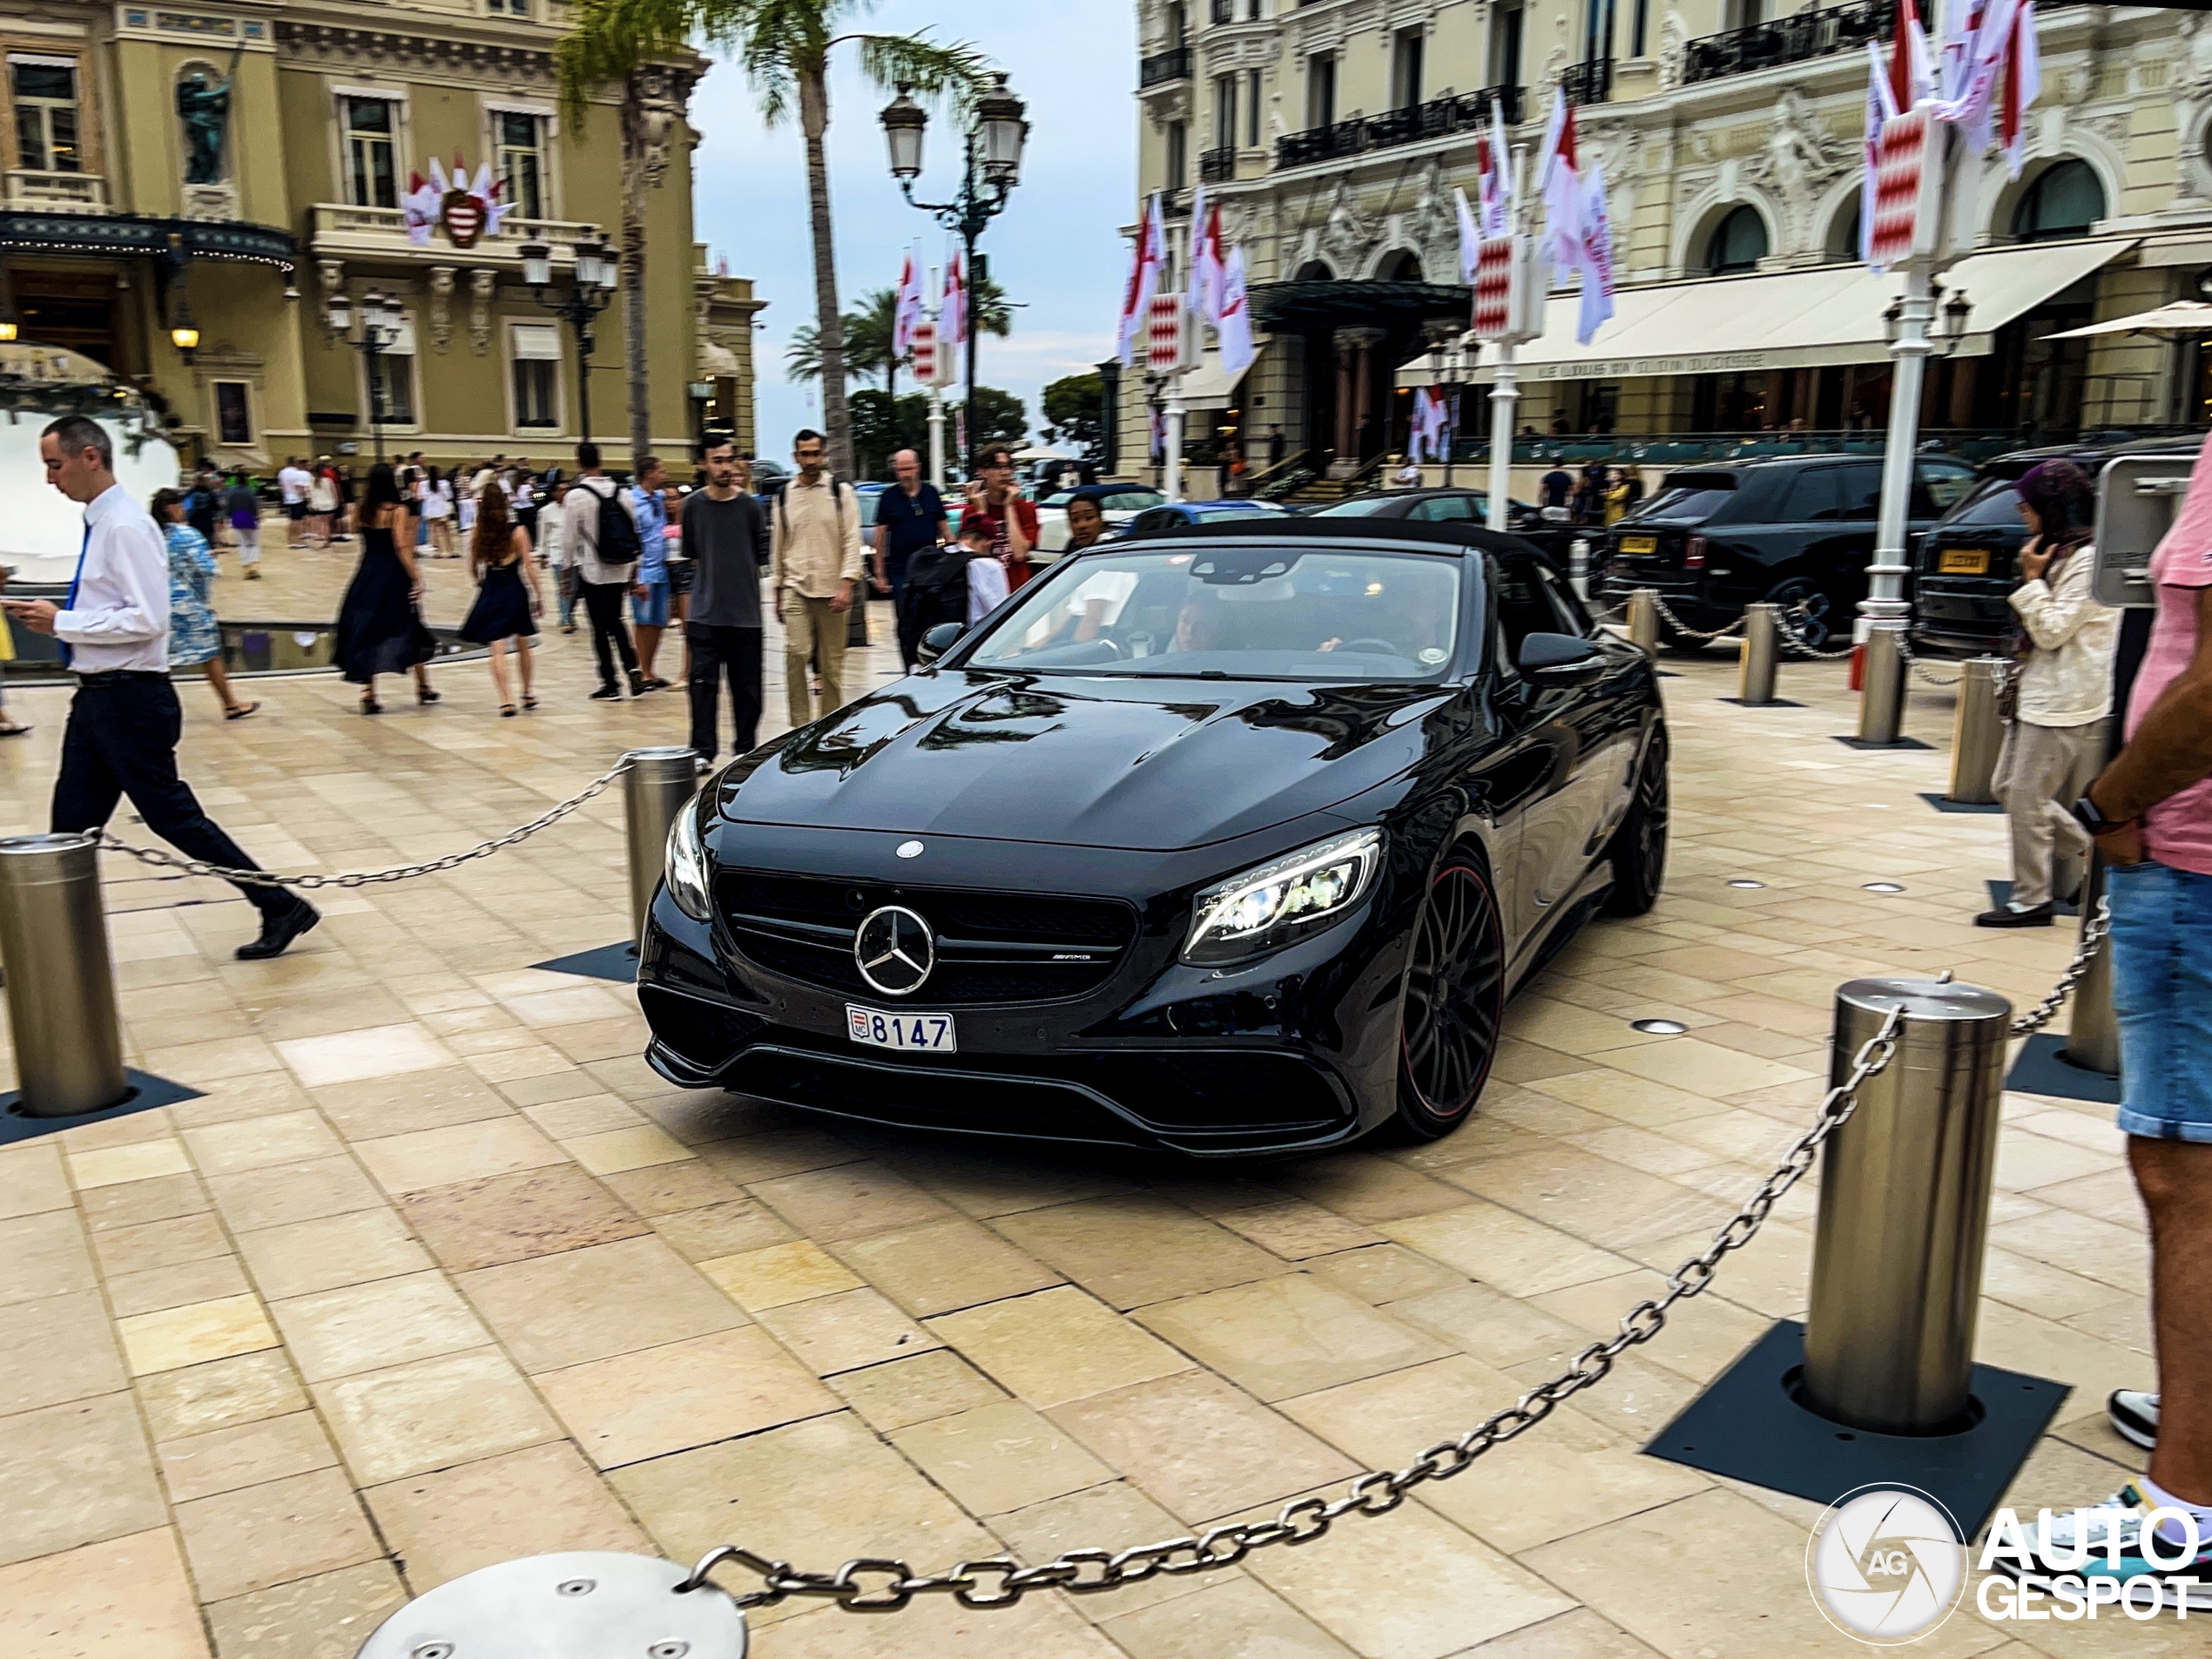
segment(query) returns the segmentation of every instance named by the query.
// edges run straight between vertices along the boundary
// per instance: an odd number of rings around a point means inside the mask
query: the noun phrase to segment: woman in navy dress
[[[459,633],[463,640],[489,646],[490,670],[503,718],[519,712],[510,690],[506,658],[507,641],[513,640],[519,664],[523,709],[534,709],[538,702],[532,693],[534,660],[532,646],[542,604],[527,533],[509,519],[505,491],[495,486],[483,490],[469,543],[469,570],[479,583],[477,596]]]
[[[431,705],[441,699],[430,685],[425,664],[436,654],[436,643],[419,616],[421,579],[415,546],[413,517],[399,490],[392,467],[381,462],[371,471],[361,512],[363,556],[344,597],[336,626],[335,654],[345,680],[362,685],[361,712],[374,715],[383,711],[374,688],[376,675],[413,671],[418,704]]]

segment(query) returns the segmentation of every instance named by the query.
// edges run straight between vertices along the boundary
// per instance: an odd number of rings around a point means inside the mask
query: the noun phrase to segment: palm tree
[[[887,374],[886,391],[894,389],[889,377],[898,366],[891,360],[897,300],[896,290],[888,287],[874,290],[864,297],[860,309],[844,313],[841,320],[846,373],[853,379],[881,370]],[[819,328],[810,323],[794,328],[786,350],[786,378],[798,383],[819,379],[822,369]]]

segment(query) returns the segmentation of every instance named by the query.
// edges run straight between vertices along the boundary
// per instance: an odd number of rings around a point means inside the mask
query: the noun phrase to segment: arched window
[[[2103,189],[2092,167],[2080,159],[2067,159],[2038,174],[2023,193],[2014,214],[2013,234],[2021,242],[2082,236],[2107,212]]]
[[[1848,213],[1838,216],[1830,239],[1827,253],[1830,260],[1857,260],[1861,256],[1862,210],[1855,201]]]
[[[1397,282],[1420,282],[1424,280],[1424,273],[1420,256],[1410,251],[1401,251],[1386,260],[1378,274],[1379,280]]]
[[[1327,281],[1334,280],[1334,273],[1325,262],[1318,260],[1312,260],[1300,266],[1295,274],[1295,280],[1302,281],[1312,280]]]
[[[1751,271],[1770,250],[1765,223],[1756,209],[1745,204],[1731,210],[1710,234],[1707,245],[1704,264],[1708,274],[1724,274]]]

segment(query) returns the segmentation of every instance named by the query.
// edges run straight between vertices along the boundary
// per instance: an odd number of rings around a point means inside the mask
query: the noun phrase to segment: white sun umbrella
[[[2212,301],[2178,300],[2149,311],[2047,335],[2047,339],[2072,339],[2117,334],[2150,334],[2175,339],[2188,334],[2212,331]]]

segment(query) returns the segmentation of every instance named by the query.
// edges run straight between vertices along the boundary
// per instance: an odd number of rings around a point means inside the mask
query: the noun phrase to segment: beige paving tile
[[[1340,1154],[1292,1165],[1271,1175],[1275,1183],[1338,1214],[1372,1226],[1452,1208],[1460,1202],[1453,1188],[1420,1171],[1386,1158]]]
[[[279,1350],[267,1349],[188,1368],[138,1378],[132,1385],[156,1440],[167,1442],[305,1409],[309,1402],[287,1360]]]
[[[939,1339],[909,1319],[895,1305],[871,1288],[862,1288],[762,1310],[756,1317],[801,1363],[822,1376],[887,1362],[939,1345]]]
[[[1496,1638],[1467,1650],[1467,1659],[1656,1659],[1656,1651],[1584,1608],[1576,1609]]]
[[[1395,1243],[1374,1242],[1362,1247],[1311,1258],[1304,1264],[1308,1271],[1365,1301],[1378,1305],[1467,1284],[1467,1277]]]
[[[1278,1399],[1439,1357],[1447,1351],[1442,1342],[1310,1275],[1294,1274],[1141,1310],[1135,1317],[1144,1325],[1264,1400]]]
[[[355,1150],[366,1168],[388,1193],[403,1193],[548,1166],[565,1162],[568,1156],[523,1118],[514,1115],[355,1143]]]
[[[232,1247],[218,1217],[209,1212],[90,1231],[89,1237],[101,1271],[111,1276],[151,1271],[230,1254]]]
[[[399,1084],[383,1077],[319,1086],[312,1090],[316,1103],[349,1141],[383,1138],[415,1131],[510,1115],[513,1109],[496,1088],[464,1067],[454,1066],[434,1071],[410,1071]]]
[[[71,1179],[79,1191],[189,1172],[193,1167],[182,1143],[171,1137],[123,1145],[98,1148],[67,1155]]]
[[[644,1126],[645,1122],[634,1109],[610,1094],[601,1092],[575,1096],[550,1096],[540,1103],[523,1104],[522,1113],[552,1139],[563,1141]],[[526,1081],[508,1087],[510,1096],[516,1089],[536,1092],[554,1089],[583,1087],[583,1081],[556,1076]]]
[[[172,1501],[179,1503],[337,1465],[337,1455],[313,1412],[300,1411],[179,1440],[163,1441],[157,1448],[162,1476]]]
[[[239,1247],[262,1296],[273,1301],[419,1271],[432,1266],[432,1259],[391,1210],[377,1209],[281,1225],[239,1235]]]
[[[431,1359],[314,1386],[314,1398],[358,1484],[372,1485],[557,1439],[561,1430],[509,1360],[489,1349]]]
[[[1020,1561],[1032,1563],[1054,1560],[1068,1550],[1123,1547],[1119,1540],[1157,1541],[1176,1537],[1189,1530],[1180,1521],[1129,1481],[1116,1480],[990,1518],[989,1525]],[[1211,1575],[1201,1581],[1194,1575],[1158,1574],[1146,1579],[1129,1581],[1110,1593],[1110,1600],[1090,1598],[1078,1604],[1087,1616],[1102,1623],[1123,1613],[1188,1596],[1219,1580]],[[1226,1569],[1230,1577],[1242,1577],[1235,1569]]]
[[[624,1204],[579,1167],[565,1163],[401,1194],[399,1203],[406,1220],[449,1271],[459,1272],[644,1235],[646,1225]]]
[[[311,1089],[407,1073],[424,1071],[451,1065],[455,1056],[418,1022],[403,1022],[274,1043],[276,1052],[305,1085]]]
[[[386,1200],[350,1157],[334,1157],[209,1178],[208,1185],[216,1206],[233,1231],[240,1233],[285,1224],[383,1207]]]
[[[604,1175],[678,1162],[693,1157],[688,1149],[654,1124],[644,1123],[564,1140],[560,1143],[581,1165],[596,1174]]]
[[[655,1213],[650,1224],[688,1259],[698,1264],[792,1241],[794,1231],[764,1206],[748,1198],[738,1197],[727,1201]]]
[[[1113,1388],[1187,1369],[1190,1360],[1077,1289],[1062,1287],[939,1317],[927,1322],[929,1329],[1018,1397],[1047,1407]]]
[[[14,1659],[211,1659],[198,1608],[174,1532],[165,1526],[41,1557],[0,1569],[0,1650]]]
[[[704,1162],[696,1161],[613,1173],[604,1177],[604,1184],[638,1214],[651,1219],[735,1202],[752,1204],[740,1189]],[[711,1254],[731,1253],[727,1249],[707,1252]]]
[[[1072,1280],[1108,1305],[1123,1310],[1252,1280],[1285,1271],[1282,1260],[1175,1204],[1143,1197],[1120,1195],[998,1217],[994,1224],[1013,1244]]]
[[[278,1339],[258,1298],[248,1293],[118,1319],[116,1328],[133,1375],[172,1370],[277,1345]]]
[[[1048,1419],[1019,1401],[999,1400],[894,1432],[889,1437],[894,1446],[972,1514],[989,1516],[1110,1481],[1116,1473]]]
[[[798,1230],[819,1241],[832,1242],[860,1238],[945,1218],[951,1213],[943,1204],[880,1165],[860,1161],[773,1178],[751,1177],[754,1192]],[[708,1156],[726,1174],[732,1168],[722,1148]]]
[[[947,1349],[936,1349],[914,1357],[835,1375],[826,1379],[833,1389],[880,1434],[1005,1399],[1004,1393],[959,1355]]]
[[[106,1287],[111,1310],[117,1317],[129,1317],[246,1293],[252,1288],[236,1258],[223,1256],[109,1278]]]
[[[84,1231],[73,1211],[65,1209],[0,1220],[0,1260],[8,1263],[7,1283],[0,1288],[0,1305],[94,1288],[98,1279]]]
[[[1608,1066],[1711,1099],[1755,1089],[1814,1082],[1814,1072],[1750,1055],[1685,1035],[1648,1047],[1610,1049],[1597,1056]]]
[[[184,1139],[198,1168],[209,1174],[230,1173],[275,1164],[301,1162],[337,1154],[344,1149],[319,1113],[306,1110],[243,1119],[185,1130]]]
[[[270,1310],[304,1380],[312,1383],[488,1345],[492,1339],[442,1273],[428,1271],[312,1294],[273,1304]]]
[[[561,1440],[372,1487],[363,1495],[384,1538],[408,1564],[408,1581],[419,1593],[477,1568],[536,1554],[583,1549],[651,1554],[651,1545],[619,1502],[569,1443]]]
[[[529,1372],[550,1372],[744,1325],[745,1316],[660,1238],[650,1235],[534,1258],[462,1275],[457,1282],[518,1364]]]
[[[1674,1235],[1706,1222],[1715,1212],[1712,1199],[1703,1192],[1563,1143],[1546,1150],[1456,1167],[1447,1173],[1455,1184],[1527,1217],[1584,1239],[1602,1238],[1619,1247]]]
[[[811,1240],[797,1240],[699,1263],[698,1269],[741,1306],[753,1312],[859,1288],[861,1279]]]
[[[957,1218],[841,1243],[833,1252],[911,1314],[924,1318],[1050,1287],[1061,1282],[1061,1275],[972,1221]]]
[[[1613,1253],[1496,1204],[1480,1202],[1426,1216],[1382,1224],[1380,1231],[1418,1251],[1512,1296],[1528,1296],[1626,1271],[1633,1264]]]
[[[199,1593],[213,1602],[377,1558],[381,1553],[344,1474],[334,1468],[303,1474],[176,1505],[177,1522]]]
[[[58,1147],[49,1143],[28,1144],[0,1151],[0,1217],[15,1217],[70,1208],[71,1202],[71,1190]]]
[[[167,1518],[151,1459],[131,1396],[117,1393],[0,1418],[0,1470],[5,1470],[6,1502],[0,1505],[0,1566],[162,1526]]]
[[[541,1375],[536,1383],[588,1457],[601,1469],[610,1469],[839,1409],[839,1400],[789,1359],[765,1332],[750,1325]]]
[[[390,1562],[379,1561],[306,1578],[209,1605],[205,1611],[221,1659],[354,1659],[362,1641],[408,1597]]]
[[[1121,1613],[1118,1601],[1101,1629],[1133,1659],[1353,1659],[1353,1651],[1259,1583],[1242,1578],[1198,1586],[1190,1594],[1164,1605]]]

